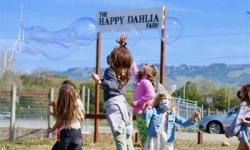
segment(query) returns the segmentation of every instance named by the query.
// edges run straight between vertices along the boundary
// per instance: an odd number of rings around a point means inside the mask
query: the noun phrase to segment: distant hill
[[[185,82],[199,79],[203,78],[206,79],[211,80],[219,84],[224,84],[239,85],[243,83],[250,82],[250,64],[233,65],[229,65],[221,63],[216,63],[218,64],[213,64],[206,66],[192,66],[188,65],[172,66],[167,66],[166,69],[166,79],[169,85],[170,84],[175,84],[179,86],[183,85]],[[55,72],[55,74],[65,76],[67,76],[73,79],[76,79],[87,80],[91,79],[91,73],[95,71],[95,69],[93,68],[69,68],[68,70],[60,72]],[[101,75],[103,75],[104,70],[102,67],[101,71]],[[155,65],[158,67],[159,69],[159,65]]]
[[[180,80],[181,82],[190,80],[194,80],[198,78],[203,78],[214,81],[215,82],[220,84],[224,84],[239,85],[243,83],[250,82],[250,64],[234,65],[228,65],[220,63],[218,64],[213,64],[206,66],[193,66],[183,65],[175,67],[171,66],[172,67],[167,67],[167,78],[170,78],[173,82],[177,82]]]

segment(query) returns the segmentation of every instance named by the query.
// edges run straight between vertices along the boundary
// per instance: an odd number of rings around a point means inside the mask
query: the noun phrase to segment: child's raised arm
[[[132,76],[135,78],[133,79],[137,81],[138,80],[137,76],[138,72],[138,68],[136,63],[134,62],[136,61],[134,61],[131,67],[131,70]]]
[[[178,115],[176,117],[176,122],[179,126],[180,125],[184,127],[186,127],[196,124],[194,123],[198,120],[199,116],[199,114],[200,113],[196,112],[192,114],[192,117],[187,120],[188,119],[185,119],[182,117]]]
[[[102,83],[100,79],[99,75],[95,74],[97,73],[92,73],[92,79],[94,79],[96,83],[101,84]]]
[[[103,79],[99,79],[101,78],[97,75],[98,74],[92,73],[92,77],[96,82],[100,84],[104,87],[108,87],[110,89],[118,89],[120,85],[119,84],[116,77],[115,73],[109,68],[105,70],[104,74],[104,78]]]

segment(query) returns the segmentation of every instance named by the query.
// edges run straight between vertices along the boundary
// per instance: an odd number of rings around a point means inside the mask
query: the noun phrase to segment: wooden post
[[[204,115],[204,107],[205,106],[201,105],[201,119]]]
[[[165,50],[166,46],[165,48],[166,42],[165,36],[166,28],[166,8],[167,7],[163,6],[163,17],[162,21],[163,21],[162,25],[161,34],[162,34],[161,41],[161,53],[160,68],[160,82],[163,86],[164,85],[165,79]]]
[[[203,132],[202,131],[198,131],[198,142],[196,143],[200,144],[203,144]]]
[[[180,109],[179,104],[180,102],[179,101],[181,100],[177,99],[177,111],[179,115],[180,113]]]
[[[139,139],[139,135],[138,132],[135,132],[135,144],[138,144]]]
[[[83,104],[84,109],[85,111],[85,86],[81,86],[80,93],[80,97]]]
[[[87,92],[87,109],[86,107],[87,111],[87,115],[88,114],[90,113],[89,109],[90,105],[90,89],[88,89]],[[86,121],[86,132],[88,132],[89,120],[88,118]]]
[[[82,102],[83,106],[83,108],[86,114],[85,107],[85,86],[82,85],[80,89],[80,98]],[[83,125],[81,127],[83,130]]]
[[[97,33],[97,37],[96,46],[97,44],[96,51],[96,74],[100,76],[100,58],[101,42],[101,33],[99,32]],[[100,94],[99,89],[99,83],[96,83],[95,86],[95,114],[99,114],[99,92]],[[95,144],[98,140],[99,136],[99,121],[96,117],[94,120],[94,142]]]
[[[53,107],[49,105],[48,110],[48,128],[52,128],[52,117],[50,113],[51,112],[53,112]],[[54,90],[52,87],[49,92],[48,99],[48,104],[50,104],[53,100],[54,102]],[[48,133],[48,137],[51,138],[52,137],[52,133]]]
[[[12,100],[11,105],[11,113],[10,128],[10,140],[11,142],[15,142],[15,137],[16,139],[15,134],[15,127],[16,111],[16,102],[17,94],[17,90],[16,86],[12,86],[12,91],[11,96]]]

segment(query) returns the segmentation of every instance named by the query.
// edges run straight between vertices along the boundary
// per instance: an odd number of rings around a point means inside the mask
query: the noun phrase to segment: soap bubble
[[[174,17],[167,17],[166,22],[166,42],[168,45],[172,44],[182,37],[183,33],[183,26],[180,20]]]
[[[73,53],[80,49],[81,46],[89,45],[93,43],[96,39],[96,30],[95,21],[91,18],[87,17],[83,17],[76,20],[67,28],[59,30],[54,31],[50,31],[40,26],[35,26],[27,28],[24,27],[25,40],[24,45],[25,43],[23,50],[25,53],[36,54],[40,54],[49,59],[60,59]]]

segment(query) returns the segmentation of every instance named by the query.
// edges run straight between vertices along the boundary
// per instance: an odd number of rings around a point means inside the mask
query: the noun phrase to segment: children
[[[241,103],[238,110],[237,115],[235,119],[232,123],[229,128],[226,128],[225,133],[226,137],[228,137],[237,136],[239,141],[240,141],[238,148],[238,150],[249,150],[250,148],[250,120],[249,122],[250,114],[250,84],[245,84],[247,85],[243,85],[239,92],[237,94],[238,98],[240,99]]]
[[[147,129],[147,139],[145,144],[144,145],[144,150],[159,150],[163,149],[165,150],[167,147],[167,145],[165,141],[166,137],[166,133],[164,129],[164,125],[166,118],[168,108],[169,110],[170,108],[169,101],[164,93],[159,93],[152,104],[153,108],[150,108],[146,106],[144,108],[143,117],[148,123],[149,121],[149,125]],[[148,105],[150,104],[145,104]]]
[[[109,66],[104,73],[103,79],[100,79],[98,75],[94,73],[92,74],[92,78],[98,83],[102,85],[104,93],[105,109],[105,113],[109,122],[115,141],[117,150],[134,150],[132,138],[133,129],[132,122],[132,113],[131,109],[124,96],[124,87],[130,79],[130,70],[132,61],[132,57],[126,45],[126,41],[127,37],[126,35],[121,35],[119,40],[117,41],[120,46],[112,50],[111,54],[107,58]]]
[[[60,143],[60,133],[61,123],[57,121],[56,122],[52,128],[50,128],[46,131],[51,132],[52,132],[56,130],[57,137],[56,139],[56,143],[53,145],[52,150],[56,150],[60,147],[58,147]],[[56,114],[57,102],[55,101],[52,102],[48,105],[52,106],[53,110],[54,111],[49,113],[54,117],[55,117]],[[68,80],[64,80],[61,86],[61,87],[65,85],[68,85],[73,87],[75,91],[76,89],[76,85],[72,82],[74,81]],[[77,100],[80,106],[79,106],[80,108],[80,112],[81,110],[84,115],[85,112],[83,106],[83,105],[80,99]],[[78,95],[77,93],[77,97],[79,97]]]
[[[153,99],[155,96],[155,83],[157,72],[157,70],[155,66],[154,65],[144,64],[140,70],[138,72],[138,69],[135,63],[133,63],[132,70],[133,75],[135,78],[135,84],[134,97],[134,101],[132,105],[134,107],[134,111],[137,115],[137,121],[136,123],[139,134],[140,140],[142,145],[144,145],[145,142],[147,137],[146,132],[147,126],[148,126],[147,122],[143,119],[141,114],[143,109],[143,106],[147,104],[151,104]]]
[[[59,91],[59,94],[55,113],[56,123],[60,124],[61,125],[60,130],[60,140],[59,144],[58,149],[63,150],[69,150],[67,149],[74,150],[81,150],[83,141],[81,131],[81,126],[84,116],[84,110],[81,101],[77,98],[77,94],[75,90],[75,88],[68,84],[64,85],[63,84]]]
[[[157,95],[155,100],[153,104],[154,108],[152,109],[146,109],[144,113],[145,118],[146,120],[150,120],[149,126],[147,131],[148,137],[146,142],[144,146],[144,150],[173,150],[173,143],[175,139],[175,124],[178,124],[184,127],[187,127],[194,124],[198,119],[199,118],[199,114],[197,112],[193,113],[192,118],[191,118],[187,120],[181,117],[177,114],[176,115],[175,105],[173,101],[172,96],[166,92],[165,93],[161,93]]]

